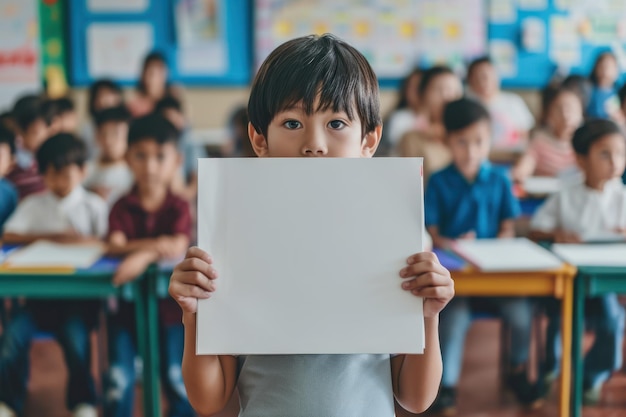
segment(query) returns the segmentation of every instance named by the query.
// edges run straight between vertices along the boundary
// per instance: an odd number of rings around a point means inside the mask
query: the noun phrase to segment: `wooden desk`
[[[583,370],[582,341],[584,334],[585,298],[590,297],[603,295],[609,293],[619,293],[626,294],[626,267],[596,267],[578,266],[578,275],[575,281],[574,290],[573,338],[572,351],[574,370],[572,404],[573,411],[572,417],[580,417],[582,408],[583,380]]]
[[[456,296],[479,296],[483,297],[520,296],[549,296],[562,300],[562,317],[571,317],[573,313],[573,284],[576,273],[576,268],[564,264],[559,270],[546,271],[501,273],[482,272],[469,266],[453,254],[443,251],[435,250],[443,266],[449,269],[455,282]],[[569,416],[570,407],[571,365],[571,352],[569,348],[572,343],[572,323],[568,320],[562,320],[562,338],[563,354],[561,360],[561,385],[559,397],[559,417]]]

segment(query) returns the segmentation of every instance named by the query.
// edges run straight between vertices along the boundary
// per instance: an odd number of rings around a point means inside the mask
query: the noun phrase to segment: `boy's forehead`
[[[156,139],[150,137],[146,137],[138,140],[129,145],[129,150],[134,149],[146,151],[149,150],[160,152],[158,151],[177,151],[178,149],[175,142],[169,141],[163,143],[159,143]]]

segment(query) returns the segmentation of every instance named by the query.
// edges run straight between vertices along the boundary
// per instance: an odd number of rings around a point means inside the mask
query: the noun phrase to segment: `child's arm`
[[[184,234],[179,234],[170,236],[166,235],[155,238],[138,239],[128,240],[124,233],[120,231],[112,231],[108,239],[109,247],[108,252],[113,255],[124,255],[139,251],[156,252],[160,257],[167,258],[174,258],[183,254],[189,243],[189,238]]]
[[[236,382],[236,374],[237,362],[235,357],[226,355],[221,356],[209,355],[196,355],[195,351],[196,339],[196,323],[197,299],[207,299],[216,288],[214,281],[217,277],[217,273],[212,266],[212,260],[207,253],[196,247],[192,247],[187,252],[185,260],[176,266],[170,281],[169,293],[178,303],[183,311],[183,322],[185,329],[185,339],[182,366],[183,379],[187,390],[188,399],[195,410],[202,415],[211,415],[220,411],[225,407],[233,394]]]
[[[423,355],[400,355],[392,358],[392,380],[395,397],[399,404],[407,410],[414,413],[420,413],[426,410],[433,402],[437,394],[442,375],[442,359],[439,345],[438,322],[439,313],[454,296],[454,283],[449,272],[439,262],[435,254],[431,253],[422,253],[411,256],[407,261],[408,266],[400,272],[400,276],[405,279],[401,287],[417,296],[424,298],[425,341],[426,345]]]
[[[560,205],[562,204],[558,193],[550,197],[536,212],[531,220],[529,238],[535,241],[546,241],[560,243],[581,243],[581,238],[577,233],[563,228],[560,220],[561,214]]]
[[[438,226],[431,226],[427,227],[427,232],[431,235],[433,243],[433,247],[443,249],[450,249],[454,243],[454,239],[444,237],[439,234]]]
[[[531,176],[535,171],[537,163],[536,159],[532,153],[526,152],[519,160],[512,169],[511,174],[512,179],[516,182],[523,182],[527,178]]]

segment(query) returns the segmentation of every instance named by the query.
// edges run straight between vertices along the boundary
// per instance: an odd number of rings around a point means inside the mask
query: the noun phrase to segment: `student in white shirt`
[[[135,179],[126,162],[127,139],[129,127],[130,114],[124,105],[105,109],[95,113],[94,118],[96,126],[96,141],[98,148],[97,157],[87,164],[87,175],[83,185],[88,189],[96,193],[105,200],[110,208],[124,195],[131,189]]]
[[[97,324],[98,301],[83,301],[61,300],[55,301],[27,300],[26,305],[15,309],[0,338],[0,416],[23,415],[27,393],[29,351],[32,338],[37,328],[54,333],[62,348],[69,372],[66,404],[74,417],[97,417],[95,384],[91,372],[91,350],[89,333]],[[23,200],[6,224],[3,238],[6,243],[27,243],[43,238],[61,242],[82,242],[101,239],[107,232],[108,209],[105,202],[98,196],[84,190],[81,185],[84,177],[84,165],[87,158],[86,146],[81,140],[70,134],[63,133],[51,137],[38,149],[37,156],[38,166],[47,188],[44,193],[29,196]],[[52,277],[49,285],[55,284]]]
[[[578,165],[585,175],[584,183],[571,186],[552,196],[537,212],[531,222],[531,237],[538,240],[550,240],[561,243],[573,243],[604,238],[608,235],[622,234],[626,239],[626,187],[620,180],[626,166],[626,138],[618,126],[610,120],[591,120],[576,130],[572,141]],[[614,293],[586,300],[586,320],[595,333],[594,344],[585,359],[583,381],[584,393],[583,402],[590,405],[598,402],[603,384],[613,372],[621,368],[622,360],[622,345],[624,334],[624,311]],[[559,353],[556,341],[560,322],[557,308],[549,308],[550,322],[548,328],[546,370],[549,379],[556,374]]]
[[[518,95],[502,91],[500,87],[500,81],[495,67],[489,57],[482,57],[473,61],[468,68],[467,78],[468,88],[468,94],[482,102],[487,108],[490,114],[492,122],[493,151],[522,151],[527,140],[529,130],[534,126],[535,120],[524,101]]]

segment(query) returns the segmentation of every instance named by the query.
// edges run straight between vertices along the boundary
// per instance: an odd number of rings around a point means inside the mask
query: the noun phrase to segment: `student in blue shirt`
[[[452,154],[453,163],[432,176],[426,189],[425,202],[425,222],[435,247],[448,248],[458,239],[507,238],[514,237],[514,220],[520,213],[519,203],[512,193],[511,184],[504,171],[490,164],[487,159],[489,154],[492,134],[489,113],[482,104],[467,98],[463,98],[446,105],[443,118],[446,133],[446,142]],[[473,312],[487,307],[490,312],[496,311],[512,329],[512,346],[509,365],[511,370],[507,383],[520,402],[529,406],[537,400],[536,390],[528,381],[526,373],[532,322],[532,306],[527,298],[478,298],[456,297],[440,315],[440,338],[444,367],[440,393],[433,408],[450,416],[455,412],[456,389],[461,369],[465,336],[471,324]]]
[[[15,134],[5,126],[0,125],[0,234],[6,220],[8,219],[17,206],[18,198],[17,189],[8,181],[4,177],[12,167],[16,150],[15,141]]]
[[[616,83],[618,82],[620,73],[618,63],[616,57],[610,51],[604,51],[597,58],[590,76],[593,87],[587,109],[587,117],[592,118],[596,118],[611,119],[617,123],[623,123],[625,119],[620,110],[620,103],[617,94]]]

